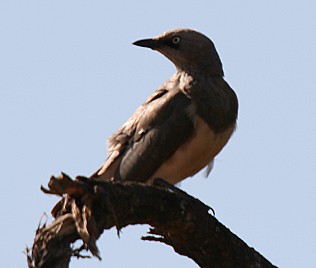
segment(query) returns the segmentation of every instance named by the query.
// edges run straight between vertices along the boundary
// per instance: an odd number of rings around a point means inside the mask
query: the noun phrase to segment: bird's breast
[[[214,158],[221,150],[225,145],[232,134],[234,130],[235,126],[233,126],[222,132],[215,134],[211,128],[198,116],[196,116],[195,123],[195,133],[192,138],[180,146],[172,156],[160,166],[156,172],[151,176],[150,181],[156,178],[161,178],[172,184],[175,184],[184,179],[195,174],[203,168],[214,159]]]

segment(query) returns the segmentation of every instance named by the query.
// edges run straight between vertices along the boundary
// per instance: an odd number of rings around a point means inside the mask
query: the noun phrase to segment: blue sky
[[[226,79],[238,94],[240,105],[238,128],[229,143],[217,158],[214,169],[207,180],[203,172],[183,182],[181,188],[216,209],[216,217],[233,232],[279,267],[315,267],[316,223],[315,209],[316,199],[315,161],[316,141],[316,38],[315,1],[204,1],[137,1],[36,1],[25,1],[0,1],[0,74],[1,166],[0,173],[2,181],[0,226],[2,233],[0,257],[3,267],[26,267],[26,260],[22,252],[26,245],[32,245],[34,232],[44,211],[48,213],[58,198],[44,195],[39,189],[40,185],[46,185],[51,175],[58,175],[62,170],[70,175],[89,175],[99,167],[106,157],[106,138],[114,132],[147,97],[156,88],[174,72],[173,64],[156,52],[131,45],[134,40],[154,36],[171,28],[188,27],[201,31],[213,40],[223,62]],[[115,230],[106,231],[98,243],[103,260],[72,260],[71,267],[148,267],[149,262],[151,267],[198,267],[192,261],[173,252],[171,248],[160,244],[140,241],[139,237],[147,232],[147,225],[124,228],[119,240]]]

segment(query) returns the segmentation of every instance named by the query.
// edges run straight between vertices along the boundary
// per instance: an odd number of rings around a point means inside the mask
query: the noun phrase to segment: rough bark
[[[100,258],[100,254],[95,242],[104,230],[116,227],[118,231],[125,226],[135,224],[148,224],[152,227],[148,235],[141,239],[162,242],[173,247],[176,252],[192,259],[201,267],[275,267],[259,253],[252,248],[231,232],[213,216],[209,214],[209,207],[178,189],[159,180],[152,186],[130,182],[95,182],[82,177],[77,177],[75,181],[71,179],[63,173],[59,178],[52,177],[49,183],[49,190],[42,188],[44,192],[63,196],[62,200],[55,206],[52,212],[55,219],[51,224],[38,227],[32,248],[32,250],[27,250],[28,267],[68,267],[71,256],[80,256],[82,249],[88,249],[95,256]],[[72,248],[72,243],[79,239],[83,240],[85,246],[76,250]]]

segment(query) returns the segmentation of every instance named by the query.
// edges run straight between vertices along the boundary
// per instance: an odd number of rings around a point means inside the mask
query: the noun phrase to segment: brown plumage
[[[175,64],[177,70],[175,74],[154,92],[135,112],[122,127],[109,138],[109,156],[102,167],[92,175],[92,179],[101,180],[119,179],[149,182],[158,177],[164,179],[173,184],[195,174],[204,167],[211,163],[227,142],[235,129],[238,109],[238,103],[236,95],[223,78],[222,64],[212,41],[202,34],[190,29],[178,29],[168,31],[157,37],[138,41],[133,44],[149,48],[159,51]]]

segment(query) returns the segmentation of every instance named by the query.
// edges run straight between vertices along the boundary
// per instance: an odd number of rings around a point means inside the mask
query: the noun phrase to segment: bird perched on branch
[[[120,129],[111,136],[108,141],[108,147],[109,155],[102,167],[90,177],[96,180],[128,180],[146,182],[150,183],[154,178],[161,178],[170,183],[175,184],[186,178],[195,174],[207,165],[211,166],[215,157],[225,145],[231,136],[236,126],[238,107],[238,101],[235,93],[223,78],[224,74],[221,61],[212,41],[201,33],[190,29],[175,29],[164,33],[154,38],[140,40],[132,43],[137,46],[150,48],[159,52],[173,62],[176,68],[176,73],[155,91],[135,112]]]

